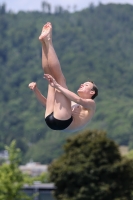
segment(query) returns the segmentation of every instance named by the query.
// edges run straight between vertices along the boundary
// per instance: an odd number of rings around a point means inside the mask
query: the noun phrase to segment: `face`
[[[77,92],[79,96],[86,96],[87,95],[92,96],[94,92],[93,90],[92,92],[93,85],[94,84],[90,82],[86,82],[82,84],[81,84]]]

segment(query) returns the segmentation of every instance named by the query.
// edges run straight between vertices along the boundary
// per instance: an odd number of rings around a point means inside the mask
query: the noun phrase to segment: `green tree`
[[[49,166],[50,180],[55,183],[57,189],[55,192],[55,197],[59,200],[89,200],[107,200],[131,200],[131,192],[133,188],[133,160],[129,160],[122,157],[119,151],[117,144],[112,140],[107,138],[105,132],[101,131],[93,131],[89,130],[69,138],[64,146],[64,153],[61,157],[56,160]]]
[[[5,163],[0,166],[0,200],[21,200],[32,199],[27,196],[27,195],[22,192],[22,188],[25,182],[25,178],[21,171],[19,170],[20,156],[20,150],[16,148],[16,142],[14,141],[13,140],[11,144],[8,148],[6,145],[6,149],[8,150],[9,156],[9,163]]]
[[[45,1],[44,1],[41,3],[42,7],[43,13],[51,13],[51,5]]]

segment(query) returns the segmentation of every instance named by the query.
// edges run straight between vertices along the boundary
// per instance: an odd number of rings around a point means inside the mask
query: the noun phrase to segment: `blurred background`
[[[66,134],[56,131],[51,131],[46,125],[44,119],[44,114],[45,110],[36,99],[34,93],[28,89],[28,84],[32,81],[36,81],[42,93],[47,96],[47,83],[43,78],[43,72],[41,66],[41,45],[38,39],[43,25],[48,21],[52,22],[53,26],[53,42],[70,90],[76,92],[80,84],[89,79],[93,80],[99,88],[99,95],[96,99],[97,109],[94,117],[85,130],[94,129],[106,131],[109,138],[114,140],[119,146],[123,153],[129,153],[133,148],[133,91],[132,87],[133,83],[133,58],[132,54],[133,34],[133,2],[129,0],[125,1],[110,1],[106,0],[100,1],[59,1],[33,1],[27,0],[19,2],[18,1],[0,0],[0,86],[1,90],[0,95],[0,150],[2,163],[7,154],[5,153],[5,145],[9,145],[12,140],[16,140],[17,145],[22,151],[22,165],[31,162],[38,162],[42,164],[49,164],[63,153],[62,146],[67,138],[72,134]]]

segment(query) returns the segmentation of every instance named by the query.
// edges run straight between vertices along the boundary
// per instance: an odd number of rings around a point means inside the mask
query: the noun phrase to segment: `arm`
[[[51,86],[57,89],[63,93],[69,100],[74,102],[78,104],[83,106],[84,108],[89,109],[94,109],[95,107],[95,102],[91,99],[84,99],[80,97],[76,94],[65,88],[58,84],[52,76],[50,75],[45,74],[44,76],[49,82]]]
[[[63,93],[69,100],[73,101],[78,104],[83,106],[84,108],[89,109],[91,108],[94,109],[94,105],[95,105],[94,101],[91,99],[84,99],[80,97],[76,94],[65,88],[58,84],[57,83],[56,89],[57,89]]]
[[[43,106],[46,106],[46,101],[47,99],[42,95],[40,91],[37,87],[36,83],[34,82],[33,82],[29,84],[29,88],[34,91],[34,92],[36,96],[36,97]]]

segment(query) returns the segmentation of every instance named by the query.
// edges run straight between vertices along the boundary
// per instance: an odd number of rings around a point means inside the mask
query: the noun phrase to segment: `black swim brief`
[[[71,123],[73,121],[73,117],[71,116],[72,117],[67,120],[61,120],[54,118],[53,113],[53,112],[45,118],[46,123],[49,127],[50,128],[54,130],[63,130],[67,128]]]

